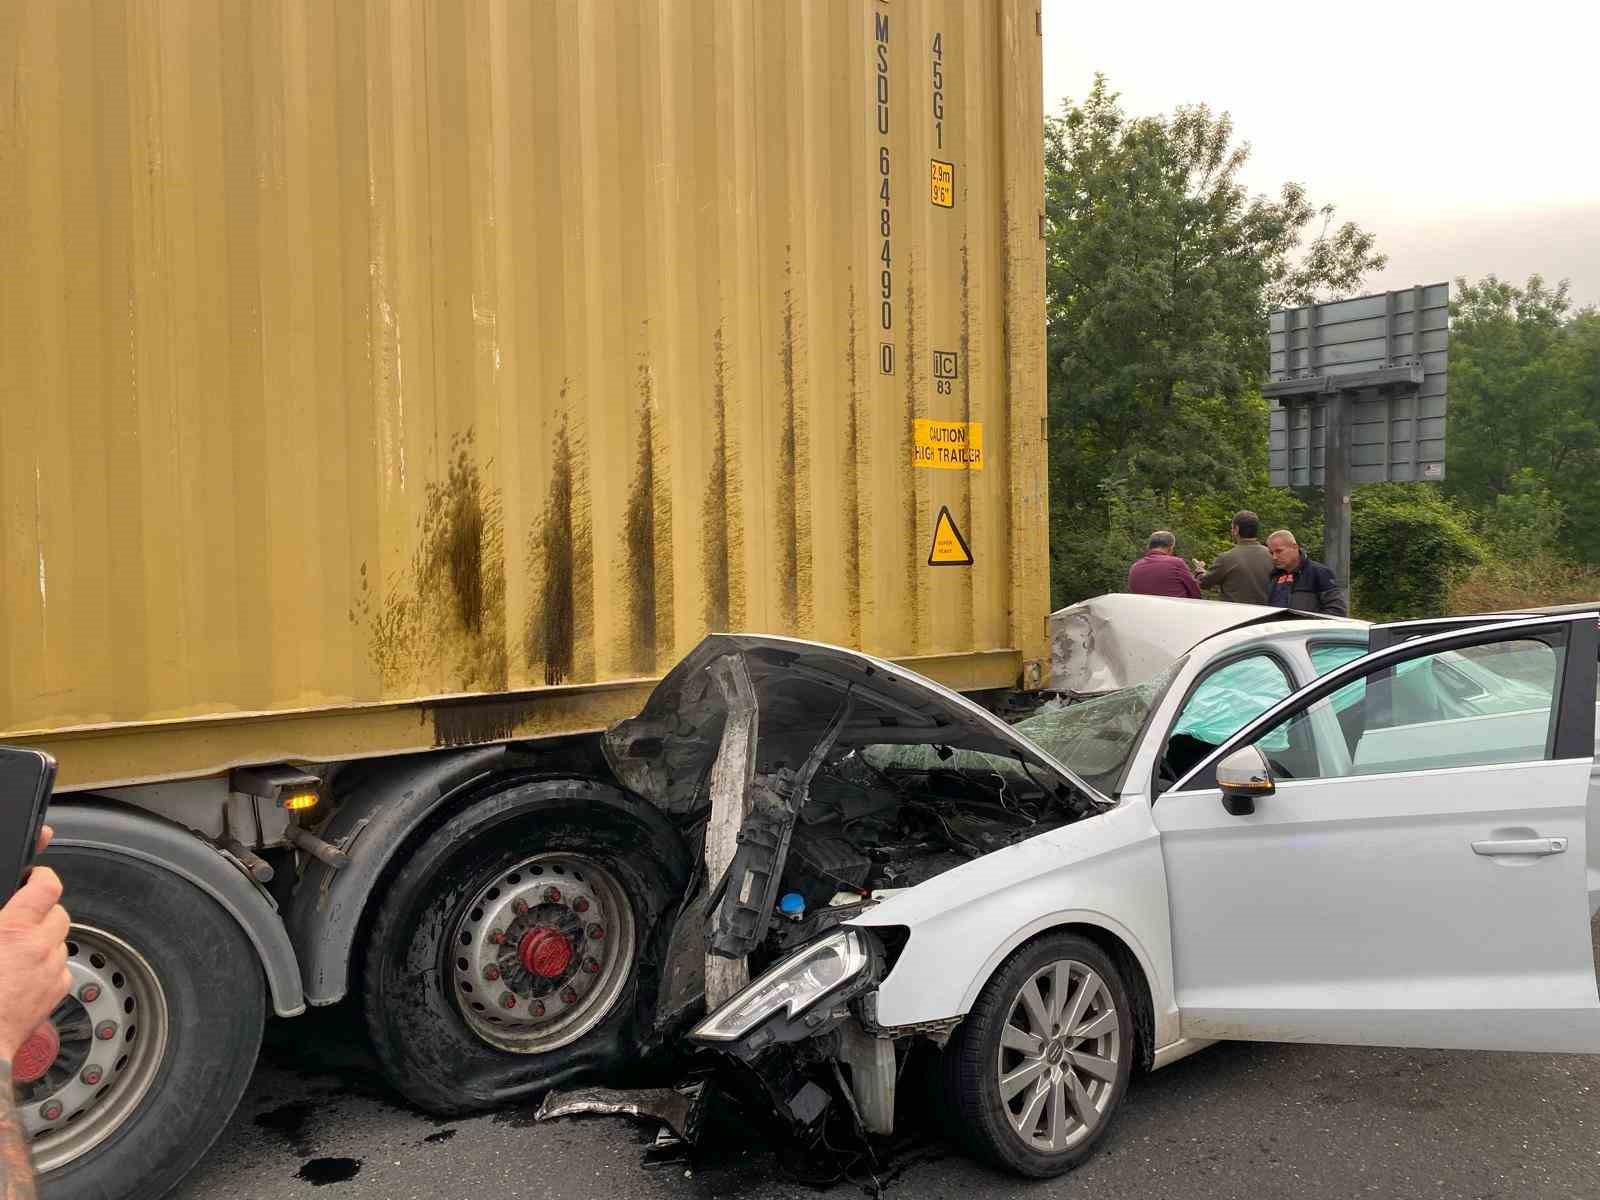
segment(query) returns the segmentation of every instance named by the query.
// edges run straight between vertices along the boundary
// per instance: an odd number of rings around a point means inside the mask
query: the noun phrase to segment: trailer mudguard
[[[277,908],[267,893],[215,847],[184,826],[119,801],[87,795],[60,798],[51,803],[46,819],[55,832],[51,848],[85,849],[140,860],[175,874],[211,897],[238,923],[254,947],[263,969],[275,1012],[284,1018],[304,1013],[306,1006],[297,957]],[[49,850],[42,860],[48,865]],[[70,889],[66,901],[70,911]]]

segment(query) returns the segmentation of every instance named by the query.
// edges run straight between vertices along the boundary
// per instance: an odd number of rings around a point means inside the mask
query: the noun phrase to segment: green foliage
[[[1525,468],[1512,477],[1506,490],[1494,498],[1493,506],[1484,514],[1482,522],[1487,539],[1493,546],[1524,556],[1555,551],[1565,519],[1565,507],[1534,472]]]
[[[1471,517],[1453,504],[1431,484],[1386,484],[1360,487],[1352,493],[1351,532],[1355,611],[1364,619],[1382,621],[1437,614],[1453,583],[1487,560],[1486,549],[1471,527]]]
[[[1367,272],[1382,266],[1372,235],[1349,223],[1334,229],[1332,207],[1315,208],[1299,185],[1286,184],[1277,198],[1250,196],[1237,177],[1250,151],[1235,142],[1231,120],[1199,104],[1156,118],[1130,118],[1104,80],[1099,78],[1082,104],[1069,103],[1046,126],[1047,307],[1050,380],[1050,469],[1053,601],[1061,604],[1123,584],[1128,564],[1157,525],[1174,529],[1186,558],[1224,549],[1232,511],[1252,506],[1268,521],[1305,529],[1305,504],[1267,487],[1264,457],[1267,411],[1258,389],[1266,364],[1266,313],[1274,307],[1350,292]]]
[[[1503,534],[1534,533],[1542,546],[1553,540],[1585,561],[1600,561],[1600,315],[1591,309],[1572,314],[1565,283],[1551,289],[1536,275],[1521,289],[1490,276],[1475,284],[1458,279],[1452,310],[1447,491],[1474,507],[1492,513],[1491,524]],[[1526,524],[1539,515],[1555,520],[1557,529],[1549,537]]]

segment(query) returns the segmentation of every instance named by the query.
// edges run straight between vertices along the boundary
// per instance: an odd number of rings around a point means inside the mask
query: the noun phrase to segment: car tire
[[[62,848],[47,852],[43,861],[61,875],[72,924],[69,945],[75,988],[52,1017],[62,1034],[56,1069],[20,1094],[27,1115],[62,1103],[63,1123],[40,1131],[32,1146],[44,1200],[154,1200],[170,1191],[211,1147],[236,1109],[254,1070],[267,1009],[265,981],[255,950],[236,921],[208,896],[181,878],[154,865],[97,851]],[[99,1092],[77,1090],[91,1069],[101,1071]],[[93,1001],[82,1003],[88,983],[100,989]]]
[[[1054,933],[1030,941],[1011,954],[991,978],[945,1050],[943,1068],[946,1110],[954,1120],[947,1124],[971,1153],[1004,1170],[1030,1178],[1046,1178],[1067,1172],[1090,1156],[1106,1133],[1127,1090],[1135,1048],[1135,1023],[1126,985],[1111,958],[1095,944],[1075,934]]]
[[[456,812],[425,837],[387,887],[368,936],[360,987],[366,1025],[379,1062],[392,1085],[421,1109],[444,1117],[484,1109],[635,1062],[646,1039],[666,937],[688,874],[687,852],[644,801],[617,789],[584,780],[544,780],[511,787]],[[525,961],[558,969],[546,976]]]

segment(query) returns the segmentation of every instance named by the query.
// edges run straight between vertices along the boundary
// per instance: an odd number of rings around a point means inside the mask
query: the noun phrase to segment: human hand
[[[1191,560],[1194,572],[1198,574],[1203,573],[1206,569],[1206,564],[1204,560],[1196,558]]]
[[[71,924],[68,915],[59,903],[63,884],[54,871],[46,867],[34,867],[27,882],[0,911],[0,1061],[9,1062],[26,1039],[47,1017],[72,986],[65,942]],[[42,849],[51,840],[48,828],[41,835],[39,844]]]

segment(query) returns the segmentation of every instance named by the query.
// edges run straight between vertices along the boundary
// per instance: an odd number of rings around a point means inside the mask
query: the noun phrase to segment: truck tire
[[[545,780],[518,785],[474,803],[445,820],[418,845],[386,888],[369,934],[360,984],[365,1018],[375,1052],[392,1085],[422,1110],[451,1116],[525,1098],[580,1076],[605,1072],[636,1059],[644,1042],[666,937],[689,871],[682,842],[642,800],[614,788],[583,780]]]
[[[256,953],[235,920],[207,895],[174,874],[147,863],[95,851],[63,848],[49,852],[44,860],[61,875],[72,924],[68,954],[75,987],[51,1017],[61,1045],[54,1064],[39,1081],[19,1087],[19,1107],[31,1133],[41,1196],[49,1200],[154,1200],[170,1191],[207,1151],[230,1119],[250,1079],[261,1041],[266,1011],[265,983]]]

